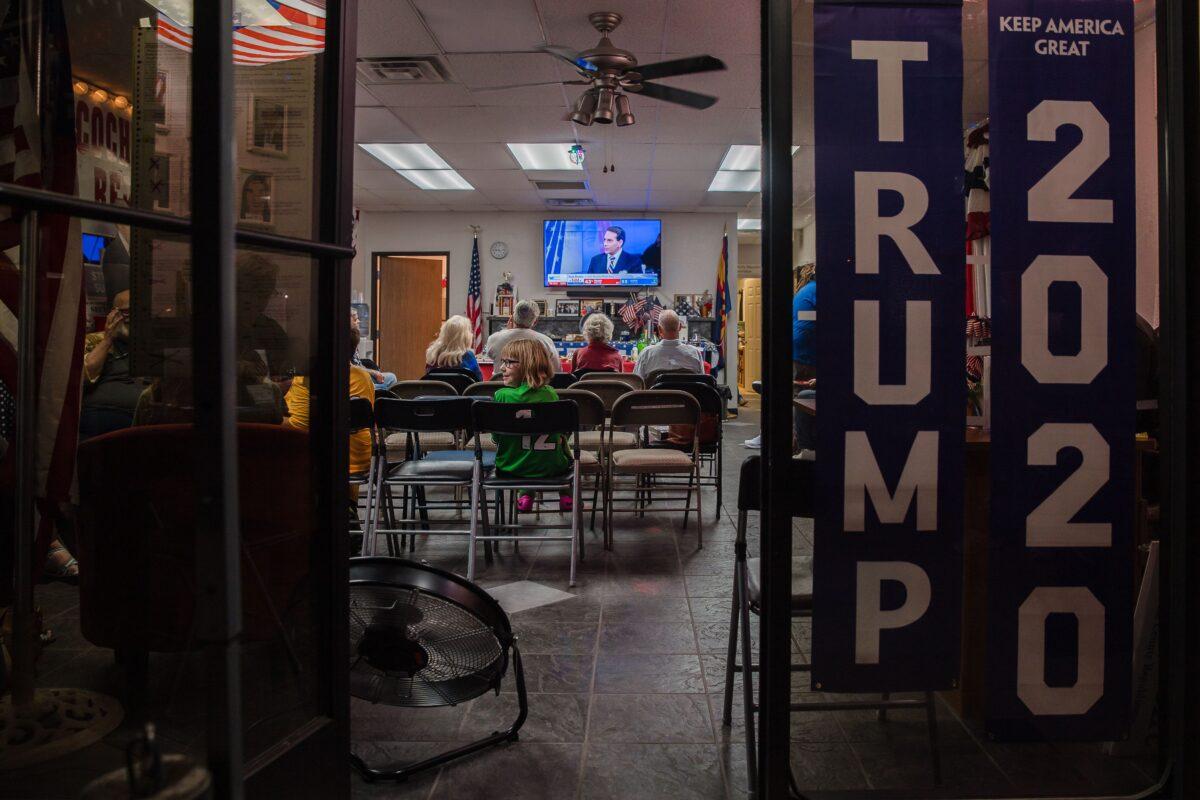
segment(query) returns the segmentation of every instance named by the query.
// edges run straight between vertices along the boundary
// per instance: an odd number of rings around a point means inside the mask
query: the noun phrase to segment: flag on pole
[[[657,295],[653,295],[648,298],[648,317],[651,325],[657,325],[664,307]]]
[[[620,311],[621,318],[632,331],[638,331],[642,327],[641,316],[641,312],[645,306],[646,300],[635,295],[631,295],[630,299],[623,305]]]
[[[323,0],[267,0],[266,14],[256,13],[244,17],[248,9],[239,9],[235,16],[233,50],[234,64],[259,65],[281,62],[323,52],[325,48],[325,10]],[[152,0],[151,4],[165,12],[158,15],[156,25],[159,40],[186,52],[192,51],[192,30],[190,26],[190,3],[172,3],[167,0]],[[238,24],[240,19],[253,18],[256,24]]]
[[[472,345],[474,352],[478,353],[482,351],[483,340],[481,306],[481,284],[480,263],[478,243],[478,234],[474,236],[466,312],[472,328]]]
[[[717,344],[718,360],[713,374],[719,373],[725,366],[725,354],[726,332],[728,316],[731,306],[729,289],[727,279],[728,240],[727,228],[723,235],[721,252],[719,257],[717,269],[715,300],[715,305],[718,339]]]
[[[83,351],[84,302],[80,220],[69,216],[43,212],[38,215],[37,256],[32,277],[37,282],[36,339],[19,345],[34,348],[36,363],[37,428],[34,441],[36,530],[19,533],[37,536],[35,557],[40,564],[52,535],[58,505],[70,499],[78,432]],[[66,23],[61,0],[12,0],[0,25],[0,180],[73,197],[77,196],[74,100]],[[0,380],[12,396],[17,396],[21,223],[10,206],[0,206]],[[33,87],[33,44],[28,34],[30,21],[41,22],[45,46],[42,107],[38,109]]]

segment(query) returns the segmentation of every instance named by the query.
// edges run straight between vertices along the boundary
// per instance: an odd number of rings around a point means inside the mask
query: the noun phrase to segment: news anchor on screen
[[[588,274],[643,273],[642,256],[625,252],[624,248],[626,235],[623,228],[616,226],[610,226],[605,231],[602,243],[603,252],[592,257],[589,264]]]

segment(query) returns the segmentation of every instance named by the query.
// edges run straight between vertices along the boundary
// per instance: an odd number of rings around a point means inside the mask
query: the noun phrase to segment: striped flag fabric
[[[659,321],[661,314],[665,308],[657,296],[653,295],[646,301],[648,305],[648,316],[649,320],[652,325],[657,325]]]
[[[83,351],[84,302],[80,220],[61,214],[40,213],[38,217],[37,254],[33,277],[37,284],[36,332],[34,342],[21,342],[21,347],[34,347],[36,366],[37,427],[34,440],[35,530],[18,533],[36,537],[35,565],[43,562],[60,504],[70,500],[79,422]],[[0,180],[77,197],[74,100],[66,21],[60,0],[12,0],[0,25]],[[9,394],[17,397],[21,225],[10,207],[0,207],[0,378]],[[33,89],[33,44],[29,34],[40,17],[45,44],[42,72],[44,103],[36,108]]]
[[[325,10],[323,0],[266,0],[276,13],[279,24],[234,25],[233,58],[236,65],[261,65],[281,62],[321,53],[325,48]],[[192,52],[192,31],[190,27],[173,19],[165,13],[159,13],[156,26],[159,40],[184,51]]]
[[[472,328],[472,347],[477,354],[482,351],[483,341],[481,305],[481,280],[478,238],[476,234],[473,244],[466,313]]]
[[[725,367],[725,346],[727,335],[727,322],[731,305],[727,274],[728,258],[728,239],[727,229],[723,235],[721,252],[719,258],[717,268],[715,300],[714,304],[716,316],[718,339],[717,344],[718,360],[713,373],[717,373]]]
[[[622,319],[631,330],[636,331],[641,328],[641,312],[645,306],[646,302],[645,298],[637,298],[636,295],[631,295],[629,300],[621,307],[620,314]]]

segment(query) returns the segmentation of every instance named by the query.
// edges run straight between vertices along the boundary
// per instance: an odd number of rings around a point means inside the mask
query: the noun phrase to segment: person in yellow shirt
[[[289,415],[284,423],[300,430],[309,430],[310,402],[310,394],[306,377],[297,375],[285,397]],[[364,429],[351,434],[349,446],[349,465],[351,474],[364,473],[369,470],[371,455],[371,438],[369,430]],[[349,379],[349,397],[365,397],[374,405],[375,389],[371,375],[366,369],[351,364]],[[357,328],[351,328],[351,355],[357,351],[360,335]]]

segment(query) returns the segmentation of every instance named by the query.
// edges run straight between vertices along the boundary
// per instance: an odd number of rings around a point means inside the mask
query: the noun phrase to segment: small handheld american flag
[[[481,282],[478,237],[476,234],[473,241],[472,259],[469,282],[466,313],[472,327],[472,346],[476,354],[482,350],[483,339],[481,317]]]
[[[636,295],[631,295],[629,300],[623,305],[620,311],[621,318],[631,330],[636,331],[640,329],[642,325],[640,314],[646,303],[644,298],[637,298]]]

